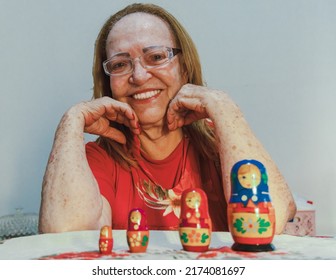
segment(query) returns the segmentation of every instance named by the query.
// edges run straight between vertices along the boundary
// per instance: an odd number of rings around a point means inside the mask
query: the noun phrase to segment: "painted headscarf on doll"
[[[250,200],[255,204],[262,202],[271,202],[270,198],[268,186],[267,182],[268,180],[266,170],[262,163],[258,161],[254,160],[243,160],[236,163],[233,167],[231,171],[231,194],[230,203],[243,203],[245,208],[247,204]]]
[[[191,188],[187,189],[182,192],[181,201],[181,218],[183,219],[187,219],[187,220],[196,213],[200,213],[196,216],[201,219],[207,219],[209,218],[208,207],[208,202],[207,197],[205,193],[202,189],[198,188]]]
[[[136,231],[143,230],[148,230],[146,213],[145,212],[143,209],[139,208],[134,208],[129,212],[128,223],[128,230]]]

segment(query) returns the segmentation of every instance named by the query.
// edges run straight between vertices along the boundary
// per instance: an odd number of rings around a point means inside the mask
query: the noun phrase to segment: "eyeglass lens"
[[[175,54],[171,48],[159,47],[151,47],[144,49],[145,53],[138,58],[141,64],[144,68],[153,68],[158,67],[164,65],[170,61],[170,60]],[[130,58],[129,54],[119,54],[104,62],[104,67],[107,74],[114,75],[119,75],[126,74],[132,72],[133,68],[133,64],[136,59]]]

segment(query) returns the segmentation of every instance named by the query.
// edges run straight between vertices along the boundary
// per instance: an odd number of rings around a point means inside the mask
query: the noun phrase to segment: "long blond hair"
[[[112,94],[109,81],[109,77],[105,74],[103,69],[102,64],[107,58],[106,53],[106,43],[109,32],[118,21],[125,16],[134,13],[141,12],[157,16],[167,23],[170,27],[176,43],[177,47],[182,50],[180,62],[182,67],[188,72],[188,83],[199,85],[204,85],[203,81],[200,61],[197,50],[191,38],[187,32],[177,19],[164,9],[156,5],[150,4],[131,4],[110,17],[103,26],[96,40],[95,46],[93,68],[93,78],[94,82],[93,93],[93,98],[99,98],[104,96],[108,96],[112,98]],[[201,158],[209,158],[217,161],[218,157],[215,137],[213,128],[209,126],[207,121],[203,120],[199,120],[189,125],[183,127],[184,132],[196,143],[195,147],[199,152]],[[122,145],[110,139],[103,137],[99,137],[97,141],[107,152],[111,156],[126,169],[130,166],[136,166],[136,162],[129,152],[133,144],[132,135],[128,127],[114,122],[110,124],[124,133],[127,139],[126,148]]]

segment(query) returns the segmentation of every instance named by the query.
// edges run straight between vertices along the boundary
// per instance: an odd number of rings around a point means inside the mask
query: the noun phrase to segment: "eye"
[[[147,53],[144,57],[145,59],[147,64],[152,66],[157,65],[163,64],[164,63],[168,60],[168,56],[166,52],[161,50],[154,51]]]
[[[153,61],[159,61],[165,58],[164,55],[160,54],[162,53],[156,53],[158,54],[154,54],[149,58]]]
[[[110,61],[107,65],[108,68],[111,73],[119,73],[124,71],[129,67],[130,63],[130,61],[126,59],[124,60],[122,60]]]

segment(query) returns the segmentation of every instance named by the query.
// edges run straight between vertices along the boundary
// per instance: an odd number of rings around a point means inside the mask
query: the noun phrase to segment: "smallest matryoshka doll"
[[[106,225],[102,227],[100,231],[99,244],[99,250],[101,254],[110,254],[112,251],[113,245],[112,228],[109,226]]]
[[[205,193],[202,189],[198,188],[190,188],[182,192],[181,201],[181,212],[179,230],[179,234],[181,242],[183,249],[187,251],[198,252],[203,252],[208,250],[210,244],[211,236],[211,220],[209,215],[208,206],[208,202],[207,197]]]
[[[128,221],[127,238],[127,242],[131,253],[137,253],[146,252],[149,240],[149,232],[147,224],[147,218],[144,210],[140,208],[133,208],[129,213]]]

